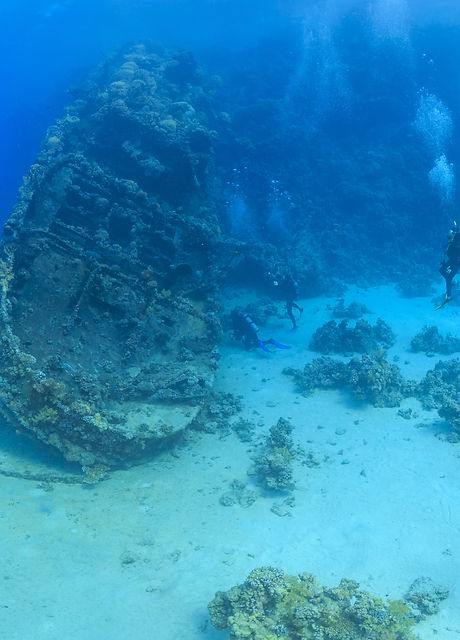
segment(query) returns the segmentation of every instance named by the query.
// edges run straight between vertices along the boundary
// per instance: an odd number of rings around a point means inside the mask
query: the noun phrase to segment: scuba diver
[[[289,272],[285,272],[274,277],[272,273],[268,275],[273,278],[272,283],[274,287],[278,290],[282,298],[285,300],[287,313],[292,323],[292,332],[298,328],[293,312],[293,308],[299,311],[299,320],[304,310],[294,301],[298,297],[297,288],[297,284],[292,277]]]
[[[444,277],[446,284],[445,300],[435,309],[438,309],[451,300],[452,296],[452,282],[460,267],[460,236],[459,229],[455,220],[448,234],[448,244],[445,251],[445,256],[440,266],[439,272]]]
[[[239,308],[236,308],[231,311],[231,318],[234,338],[242,341],[245,349],[248,350],[254,347],[259,347],[266,352],[272,353],[265,345],[270,344],[280,349],[289,349],[291,346],[284,345],[271,338],[267,340],[261,340],[258,336],[259,329],[250,316]]]

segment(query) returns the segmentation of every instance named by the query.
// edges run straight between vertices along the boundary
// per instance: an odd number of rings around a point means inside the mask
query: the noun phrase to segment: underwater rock
[[[256,424],[249,420],[241,418],[239,420],[234,422],[231,427],[233,431],[237,436],[241,442],[252,442],[256,428]]]
[[[438,410],[438,413],[440,417],[446,420],[455,433],[460,433],[460,400],[448,397],[443,400],[442,404]]]
[[[244,508],[251,506],[257,498],[257,493],[249,489],[248,489],[245,483],[236,479],[231,482],[230,490],[222,494],[218,502],[223,506],[232,506],[237,504]]]
[[[460,402],[460,359],[457,358],[445,361],[439,361],[434,368],[428,371],[417,387],[417,396],[425,409],[438,409],[449,399],[458,399]]]
[[[334,359],[330,357],[323,356],[313,360],[305,365],[304,369],[286,368],[282,372],[293,377],[299,391],[306,395],[311,394],[315,389],[340,388],[346,386],[348,379],[348,372],[346,363]]]
[[[225,592],[219,591],[208,605],[212,625],[219,630],[230,629],[230,640],[301,640],[306,638],[328,640],[417,640],[412,631],[415,619],[408,604],[402,600],[382,600],[359,588],[359,584],[353,580],[342,579],[337,587],[329,588],[320,585],[313,574],[307,573],[291,576],[277,568],[267,566],[253,569],[244,583]]]
[[[395,337],[390,327],[379,317],[374,326],[370,325],[366,320],[361,319],[357,321],[353,327],[348,327],[348,321],[345,319],[338,323],[332,320],[319,327],[314,333],[309,346],[311,350],[320,352],[324,354],[335,353],[347,353],[351,352],[368,353],[379,349],[391,347],[395,341]]]
[[[348,306],[345,306],[343,297],[337,303],[335,306],[331,307],[332,316],[335,318],[358,319],[364,315],[370,313],[370,310],[364,305],[355,301],[351,302]]]
[[[413,581],[405,598],[411,609],[413,615],[417,621],[422,620],[429,616],[432,616],[439,612],[441,602],[449,596],[449,590],[442,586],[435,583],[431,578],[423,577]]]
[[[460,351],[460,338],[458,338],[449,333],[444,337],[440,334],[437,326],[424,326],[420,332],[414,336],[411,342],[411,351],[416,352],[435,353],[449,355]]]
[[[414,382],[405,380],[397,366],[389,363],[385,358],[385,352],[381,351],[371,355],[363,354],[361,359],[355,357],[346,363],[327,357],[318,358],[306,364],[303,370],[298,370],[291,368],[284,369],[283,373],[293,377],[300,392],[309,395],[315,388],[349,388],[355,397],[363,401],[368,402],[377,407],[398,407],[402,399],[415,394],[418,387]]]
[[[276,424],[272,426],[261,451],[254,461],[255,471],[256,475],[267,488],[281,490],[291,490],[294,488],[292,464],[297,452],[291,435],[293,428],[289,421],[281,417]]]
[[[278,503],[274,503],[270,509],[270,511],[279,517],[291,517],[293,508],[295,505],[295,499],[293,495],[291,495],[283,500],[282,502]]]
[[[412,613],[417,621],[425,619],[428,616],[439,613],[441,601],[448,597],[449,593],[448,589],[435,583],[430,577],[422,577],[415,580],[410,587],[405,598],[411,608]]]
[[[402,409],[398,410],[397,415],[402,418],[406,420],[410,420],[413,419],[418,418],[418,414],[412,408],[408,408],[406,409]]]
[[[201,408],[200,412],[190,425],[196,430],[211,433],[229,434],[230,430],[229,418],[241,410],[241,399],[230,393],[212,391],[208,396]]]
[[[457,358],[445,361],[439,361],[434,368],[428,371],[425,376],[416,387],[416,395],[425,409],[437,409],[440,416],[448,422],[451,427],[456,433],[460,433],[460,360]]]
[[[42,150],[25,179],[16,206],[4,228],[0,265],[0,373],[1,407],[7,418],[87,469],[96,464],[115,465],[146,454],[187,427],[196,416],[213,383],[220,326],[212,301],[207,298],[215,278],[215,245],[219,230],[209,187],[215,123],[211,84],[190,55],[137,45],[112,57],[94,74],[84,92],[48,132]]]
[[[377,407],[398,407],[403,398],[413,395],[414,383],[405,380],[397,366],[386,361],[384,352],[378,352],[372,356],[364,354],[361,359],[354,358],[348,363],[349,386],[354,396],[359,399],[370,403]]]

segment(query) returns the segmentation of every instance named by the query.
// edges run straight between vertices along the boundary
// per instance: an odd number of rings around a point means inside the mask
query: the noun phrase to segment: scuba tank
[[[260,330],[259,329],[252,319],[247,313],[244,317],[244,319],[248,326],[256,333]]]
[[[448,233],[448,238],[449,242],[445,252],[450,261],[451,260],[457,261],[460,260],[460,230],[455,220],[452,226]]]

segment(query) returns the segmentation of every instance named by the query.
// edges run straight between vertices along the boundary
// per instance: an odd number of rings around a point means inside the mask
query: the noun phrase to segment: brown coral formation
[[[136,46],[113,57],[97,71],[80,97],[48,132],[43,149],[26,178],[15,209],[5,226],[0,264],[0,321],[1,327],[0,362],[1,407],[8,417],[43,441],[60,449],[66,458],[88,467],[97,464],[114,465],[147,453],[184,428],[194,419],[212,384],[217,355],[215,348],[220,329],[209,296],[215,274],[214,260],[218,228],[209,187],[216,119],[211,100],[212,86],[189,54]]]
[[[438,611],[440,602],[447,597],[448,591],[441,586],[436,585],[428,578],[417,579],[412,585],[405,600],[383,600],[359,588],[359,583],[343,578],[337,586],[330,588],[320,585],[313,574],[304,572],[292,577],[276,567],[264,566],[253,569],[243,584],[235,586],[226,592],[219,590],[208,606],[211,622],[217,630],[230,630],[230,640],[410,640],[417,640],[412,630],[416,622]]]
[[[354,396],[361,401],[370,403],[377,407],[395,407],[399,405],[403,398],[415,395],[418,386],[412,381],[404,379],[397,365],[389,363],[386,359],[384,351],[378,351],[372,355],[364,354],[360,359],[356,357],[350,359],[347,363],[327,357],[318,358],[306,364],[303,370],[298,370],[291,368],[285,368],[284,373],[293,377],[299,390],[307,396],[316,388],[349,388]]]

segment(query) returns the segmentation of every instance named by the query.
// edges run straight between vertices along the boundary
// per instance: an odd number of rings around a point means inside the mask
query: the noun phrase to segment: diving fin
[[[261,340],[258,341],[258,342],[261,349],[265,351],[266,352],[271,353],[271,351],[266,347],[265,343]]]
[[[448,303],[451,299],[451,298],[446,295],[444,300],[438,305],[434,308],[434,311],[438,310]]]
[[[280,343],[272,338],[271,340],[270,338],[270,343],[280,349],[289,349],[292,347],[290,346],[284,345]]]

